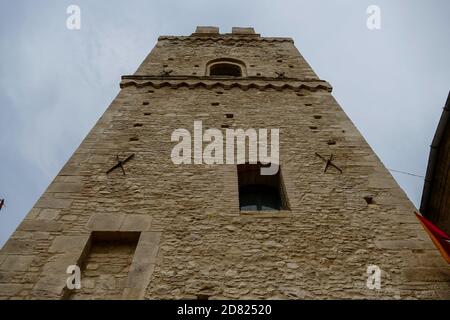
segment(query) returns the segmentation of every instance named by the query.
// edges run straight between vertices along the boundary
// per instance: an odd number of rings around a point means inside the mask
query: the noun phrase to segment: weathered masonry
[[[199,27],[191,36],[161,36],[156,45],[134,75],[123,76],[120,92],[0,252],[0,298],[5,299],[84,299],[88,298],[159,299],[283,298],[292,299],[354,298],[394,299],[450,298],[450,270],[414,216],[414,207],[332,96],[330,84],[318,77],[295,47],[292,39],[262,37],[251,28],[233,28],[232,33],[222,34],[214,27]],[[175,165],[170,158],[172,147],[171,134],[175,129],[190,127],[197,119],[210,128],[280,128],[280,170],[276,176],[260,177],[258,164],[225,165]],[[81,290],[70,290],[66,288],[67,266],[76,264],[81,267]],[[375,290],[367,288],[367,268],[372,265],[381,267],[381,289]]]

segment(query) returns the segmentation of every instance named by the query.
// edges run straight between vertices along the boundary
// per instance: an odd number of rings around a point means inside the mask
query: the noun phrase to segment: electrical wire
[[[424,180],[425,176],[423,176],[407,172],[398,170],[390,169],[388,167],[388,170],[394,172],[403,174],[412,176],[416,177],[421,178],[423,178]]]

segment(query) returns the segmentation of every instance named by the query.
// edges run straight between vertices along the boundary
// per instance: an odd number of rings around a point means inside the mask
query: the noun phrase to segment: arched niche
[[[206,76],[229,77],[243,77],[247,76],[247,73],[245,63],[239,60],[230,58],[221,58],[219,59],[215,59],[208,62],[206,68]]]

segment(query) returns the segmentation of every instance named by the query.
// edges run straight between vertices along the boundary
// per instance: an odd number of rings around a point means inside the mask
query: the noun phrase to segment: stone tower
[[[318,77],[297,50],[292,39],[260,37],[252,28],[233,28],[232,33],[222,34],[214,27],[199,27],[191,36],[162,36],[135,74],[122,77],[120,92],[0,252],[0,298],[47,299],[117,298],[136,299],[197,298],[201,299],[236,298],[286,298],[290,299],[353,298],[397,299],[416,298],[450,298],[450,270],[414,216],[414,207],[332,96],[330,84]],[[279,128],[280,169],[276,175],[264,177],[258,173],[258,164],[174,164],[170,157],[175,144],[171,139],[173,131],[182,127],[192,132],[194,121],[202,121],[203,128],[232,129]],[[71,264],[81,267],[81,288],[70,290],[66,286]],[[379,288],[376,276],[381,269]]]

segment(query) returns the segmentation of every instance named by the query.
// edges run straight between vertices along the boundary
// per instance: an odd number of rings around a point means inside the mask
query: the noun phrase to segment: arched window
[[[210,76],[229,76],[240,77],[242,76],[242,72],[240,66],[238,65],[233,64],[229,63],[219,63],[212,65],[210,68]]]
[[[209,76],[237,77],[242,77],[246,76],[246,69],[245,64],[241,61],[236,59],[228,58],[222,58],[218,59],[215,59],[208,62],[206,67],[206,75]]]

